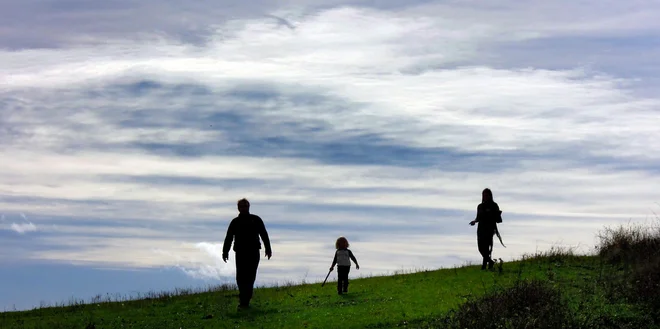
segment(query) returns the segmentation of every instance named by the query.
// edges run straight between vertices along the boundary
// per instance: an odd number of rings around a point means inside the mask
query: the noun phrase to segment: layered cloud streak
[[[381,271],[400,268],[380,255],[392,231],[407,230],[405,239],[432,242],[436,233],[452,232],[453,256],[432,265],[456,263],[475,248],[467,222],[475,210],[481,188],[490,186],[520,236],[528,222],[548,229],[537,233],[542,240],[590,241],[598,225],[643,216],[657,199],[660,154],[648,150],[660,149],[658,99],[636,95],[633,83],[611,74],[577,67],[560,70],[543,67],[518,68],[514,63],[497,67],[486,65],[502,45],[563,36],[571,31],[549,21],[521,31],[516,24],[501,24],[502,15],[473,13],[460,23],[450,15],[435,15],[437,7],[429,5],[427,15],[414,8],[392,10],[340,7],[289,16],[286,25],[270,17],[227,21],[214,27],[201,44],[166,38],[118,38],[112,41],[77,43],[61,48],[0,51],[0,108],[3,114],[0,120],[0,206],[7,212],[26,212],[49,224],[87,225],[130,222],[163,231],[162,236],[112,233],[95,243],[69,231],[49,234],[48,245],[73,245],[62,250],[26,250],[31,259],[108,263],[118,266],[178,266],[195,277],[228,277],[232,271],[217,259],[217,246],[237,199],[246,195],[273,230],[275,239],[284,249],[278,273],[303,269],[305,262],[290,260],[323,257],[312,248],[330,250],[337,234],[364,239],[366,256]],[[421,265],[425,250],[402,242],[394,258],[411,266]],[[610,25],[596,19],[573,28],[580,34],[611,33]],[[535,249],[533,237],[524,237],[512,246],[517,253]],[[584,221],[584,230],[565,233],[571,219]],[[310,238],[306,252],[292,247],[300,235]],[[129,260],[112,256],[127,251],[128,246],[141,251]],[[654,30],[658,26],[630,27],[629,31]],[[554,222],[541,216],[567,219]],[[327,244],[311,243],[323,238]]]

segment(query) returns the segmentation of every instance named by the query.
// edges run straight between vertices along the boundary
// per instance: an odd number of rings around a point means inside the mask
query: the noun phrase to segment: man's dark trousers
[[[260,250],[258,249],[253,250],[239,251],[235,252],[236,262],[236,279],[239,290],[239,295],[240,305],[244,306],[248,306],[253,294],[253,290],[260,258]]]

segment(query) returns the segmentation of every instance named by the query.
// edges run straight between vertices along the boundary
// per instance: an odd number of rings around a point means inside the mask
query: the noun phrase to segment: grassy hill
[[[17,312],[0,313],[0,328],[562,328],[660,328],[658,297],[660,292],[660,236],[659,231],[638,227],[606,229],[596,255],[577,255],[565,250],[552,250],[523,258],[519,261],[498,264],[494,271],[482,271],[478,265],[379,277],[352,279],[348,295],[337,295],[334,281],[323,287],[318,283],[256,289],[251,310],[237,311],[237,291],[231,287],[223,286],[196,293],[187,291],[153,294],[143,299],[119,302],[99,302]]]

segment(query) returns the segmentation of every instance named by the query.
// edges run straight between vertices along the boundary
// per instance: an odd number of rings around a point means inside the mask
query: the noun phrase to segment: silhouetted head
[[[248,200],[244,198],[241,199],[237,201],[237,207],[239,211],[239,213],[244,214],[249,214],[249,212],[250,204]]]
[[[341,236],[336,241],[335,245],[336,249],[345,249],[349,247],[349,243],[345,237]]]
[[[493,196],[492,192],[489,188],[485,188],[482,192],[482,202],[493,202]]]

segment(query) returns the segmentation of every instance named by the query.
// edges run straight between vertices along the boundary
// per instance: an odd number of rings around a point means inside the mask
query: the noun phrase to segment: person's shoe
[[[237,308],[238,311],[245,310],[249,309],[249,305],[243,304],[239,304]]]

